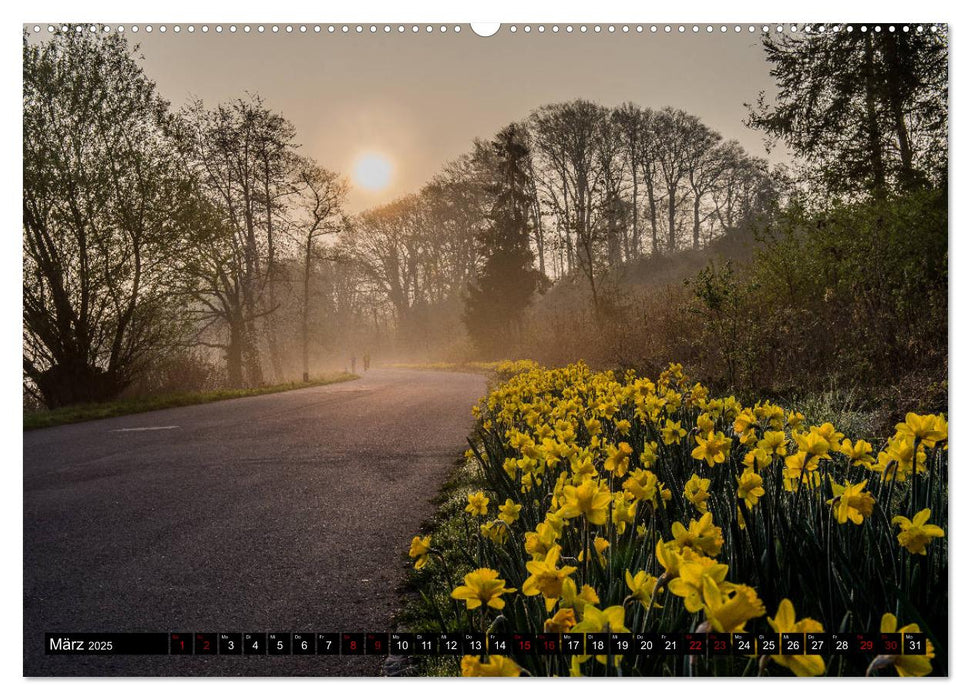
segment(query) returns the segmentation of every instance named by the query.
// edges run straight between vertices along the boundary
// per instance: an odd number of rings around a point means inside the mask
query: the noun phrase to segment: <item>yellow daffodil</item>
[[[712,524],[712,514],[708,511],[697,521],[692,518],[687,529],[679,521],[672,524],[672,534],[677,547],[690,549],[709,556],[715,556],[720,553],[724,540],[721,528]]]
[[[805,420],[805,416],[799,411],[791,411],[787,414],[786,419],[787,423],[791,430],[796,431],[801,430]]]
[[[582,615],[587,605],[595,605],[600,603],[599,596],[592,586],[585,584],[578,590],[574,581],[570,578],[566,578],[563,582],[561,597],[560,601],[561,607],[574,609],[578,614]]]
[[[551,633],[562,633],[569,632],[576,624],[575,610],[568,607],[559,609],[552,617],[547,619],[544,623],[544,632]]]
[[[643,450],[640,456],[641,465],[646,469],[650,469],[656,462],[658,458],[658,446],[656,442],[650,441],[652,442],[646,442]]]
[[[772,463],[772,455],[762,447],[757,447],[747,452],[743,459],[743,464],[750,469],[759,470],[766,468]]]
[[[798,451],[805,453],[811,456],[815,459],[826,457],[831,447],[829,439],[815,428],[805,433],[793,433],[792,437],[798,447]]]
[[[666,575],[668,579],[676,578],[679,574],[682,560],[681,549],[675,541],[665,543],[663,539],[659,539],[656,545],[655,550],[657,561],[664,567]]]
[[[819,463],[819,457],[803,451],[799,451],[785,459],[785,466],[783,473],[785,480],[785,488],[790,491],[796,490],[800,482],[810,487],[818,486],[820,482],[820,477],[817,471]]]
[[[480,531],[482,535],[497,545],[504,545],[508,539],[508,529],[501,521],[494,520],[480,524]]]
[[[733,584],[726,582],[725,578],[729,568],[727,564],[721,564],[710,558],[697,555],[692,552],[686,552],[680,564],[678,577],[669,583],[667,587],[670,593],[682,598],[686,610],[690,613],[695,613],[702,609],[704,605],[703,593],[705,582],[708,578],[721,590],[727,592],[733,588]]]
[[[944,537],[945,533],[939,526],[928,523],[931,513],[930,508],[919,511],[911,520],[901,515],[895,516],[890,523],[899,526],[900,530],[897,536],[899,544],[904,547],[912,554],[926,555],[926,546],[935,538]]]
[[[727,457],[731,447],[731,441],[722,433],[709,432],[707,437],[697,436],[695,438],[698,446],[693,449],[691,455],[694,459],[705,461],[709,467],[713,467],[717,463],[724,463]]]
[[[536,531],[528,532],[525,535],[525,551],[535,558],[543,559],[554,545],[558,536],[554,528],[548,522],[542,522],[537,525]]]
[[[479,491],[468,495],[468,503],[465,508],[465,511],[476,516],[485,516],[487,513],[487,507],[490,499],[484,495],[483,491]]]
[[[681,427],[680,421],[674,422],[668,419],[665,425],[661,430],[661,437],[665,445],[670,445],[675,443],[679,443],[682,438],[687,434],[687,431]]]
[[[757,447],[763,450],[770,455],[786,456],[787,452],[787,442],[785,433],[780,430],[776,431],[766,431],[763,435],[762,439],[757,443]]]
[[[606,559],[603,553],[610,547],[610,541],[600,536],[598,536],[593,539],[594,550],[597,556],[598,561],[601,566],[606,566]],[[585,552],[581,552],[578,558],[578,560],[582,562],[585,558]]]
[[[563,581],[577,569],[572,566],[565,566],[561,568],[557,566],[561,549],[558,544],[551,548],[543,560],[534,560],[526,563],[526,567],[530,574],[523,584],[522,589],[523,594],[527,596],[542,594],[545,599],[547,611],[551,611],[557,600],[562,595]]]
[[[858,440],[853,444],[849,439],[845,439],[840,447],[840,451],[846,456],[853,466],[866,467],[870,467],[875,461],[872,453],[873,449],[871,444],[863,440]]]
[[[658,578],[649,574],[645,571],[638,571],[635,575],[629,571],[625,571],[625,581],[629,590],[631,591],[629,597],[641,603],[645,609],[649,606],[657,584]],[[656,602],[655,607],[661,607]]]
[[[511,499],[507,499],[504,505],[499,507],[499,518],[508,524],[514,523],[519,517],[522,505],[516,503]]]
[[[844,437],[843,433],[839,432],[832,423],[827,422],[815,427],[810,430],[825,438],[829,444],[829,450],[838,450]]]
[[[591,479],[583,482],[578,486],[567,485],[564,489],[564,503],[561,516],[566,520],[583,515],[592,525],[602,525],[606,523],[608,507],[611,501],[610,492],[606,485],[598,483]]]
[[[711,481],[710,479],[703,479],[694,473],[686,483],[684,491],[685,498],[702,514],[707,513],[708,509],[707,501],[710,495],[708,491]]]
[[[761,419],[767,421],[770,428],[777,431],[781,431],[784,427],[786,418],[784,409],[780,406],[766,403],[762,405],[762,411],[757,413]]]
[[[583,620],[574,627],[572,631],[577,633],[584,632],[592,633],[611,632],[625,633],[630,631],[625,625],[624,607],[618,605],[609,607],[601,610],[592,604],[586,606],[583,612]]]
[[[505,580],[498,578],[500,572],[487,568],[480,568],[464,576],[464,584],[457,587],[452,591],[451,597],[457,600],[465,600],[468,610],[479,608],[483,604],[496,609],[501,609],[506,605],[502,597],[505,593],[515,592],[516,588],[505,588]]]
[[[582,621],[572,628],[571,633],[606,633],[610,632],[627,633],[631,631],[625,626],[625,611],[623,606],[615,605],[602,610],[591,604],[584,609]],[[607,655],[596,655],[596,660],[603,665],[607,663]],[[614,658],[616,665],[620,663],[620,656]],[[579,658],[581,663],[586,660],[583,656]]]
[[[928,675],[932,670],[931,660],[935,657],[934,645],[927,639],[925,655],[912,655],[902,654],[887,657],[887,661],[894,666],[899,676],[906,677],[918,677]],[[882,616],[880,629],[881,633],[920,633],[920,627],[913,622],[898,629],[896,617],[892,613],[887,613]]]
[[[736,494],[739,499],[743,500],[747,509],[750,510],[758,503],[759,498],[765,495],[762,477],[754,472],[753,468],[747,468],[737,480],[738,488]]]
[[[579,453],[571,457],[570,464],[576,483],[579,483],[597,476],[597,470],[591,455]]]
[[[461,671],[463,677],[518,677],[521,673],[521,667],[508,657],[497,655],[488,656],[486,661],[482,662],[478,656],[465,655],[461,661]]]
[[[591,437],[596,437],[601,433],[602,425],[598,419],[594,418],[586,419],[585,418],[584,423],[586,428]]]
[[[769,624],[776,633],[819,633],[824,631],[822,624],[811,618],[803,618],[797,622],[794,607],[789,599],[784,599],[780,602],[775,618],[768,618]],[[786,667],[797,676],[805,677],[822,675],[825,671],[825,663],[822,657],[818,655],[772,655],[772,660],[782,666]]]
[[[420,536],[413,537],[409,551],[409,556],[415,559],[414,567],[416,570],[424,567],[427,563],[431,546],[431,536],[420,537]]]
[[[876,467],[870,467],[883,472],[884,480],[888,480],[892,477],[899,481],[905,481],[915,470],[915,439],[909,436],[898,433],[889,443],[885,452],[879,455]],[[916,470],[918,474],[925,472],[926,454],[925,449],[922,443],[917,443]]]
[[[896,428],[899,435],[906,436],[912,441],[919,441],[924,447],[933,447],[939,442],[947,439],[947,424],[941,417],[934,415],[920,415],[912,412],[907,414],[903,423],[897,424]]]
[[[628,469],[630,456],[633,454],[633,450],[629,444],[625,442],[621,442],[615,447],[611,445],[607,445],[606,449],[608,455],[605,461],[604,468],[607,472],[613,473],[617,477],[623,477]]]
[[[633,522],[636,514],[637,508],[636,502],[628,500],[626,492],[621,491],[614,494],[611,512],[611,521],[618,535],[623,535],[626,530],[628,524]]]
[[[744,585],[735,585],[731,591],[724,591],[711,577],[705,576],[702,582],[703,608],[708,622],[717,633],[743,632],[746,624],[749,620],[765,615],[766,610],[755,589]]]
[[[640,469],[632,471],[628,478],[623,483],[623,487],[630,495],[634,501],[646,501],[656,505],[658,496],[658,481],[654,473],[646,469]]]
[[[865,490],[867,486],[866,481],[851,485],[848,481],[843,485],[832,482],[834,498],[826,502],[833,507],[833,514],[839,524],[845,524],[848,520],[857,525],[861,525],[865,517],[869,517],[872,512],[875,500],[871,494]]]
[[[733,424],[733,429],[736,434],[740,435],[746,433],[757,424],[757,418],[751,409],[745,409],[739,413]]]

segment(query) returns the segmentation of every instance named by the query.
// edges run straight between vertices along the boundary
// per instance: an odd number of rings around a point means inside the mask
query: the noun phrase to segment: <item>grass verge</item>
[[[425,632],[434,633],[459,631],[455,614],[455,603],[448,594],[457,584],[451,577],[452,573],[469,567],[467,547],[473,540],[463,513],[467,493],[485,487],[484,475],[474,459],[461,457],[433,501],[437,513],[419,529],[422,536],[431,535],[433,548],[440,554],[430,558],[427,565],[417,571],[411,566],[414,560],[408,559],[410,571],[402,588],[403,605],[396,617],[397,628],[411,633]],[[460,676],[459,656],[416,655],[410,658],[409,674],[424,677]]]
[[[325,385],[358,379],[358,375],[345,372],[325,375],[307,382],[295,382],[241,389],[222,389],[204,392],[191,392],[118,400],[104,403],[82,404],[45,411],[25,412],[23,420],[23,430],[30,430],[169,408],[201,404],[237,398],[282,392]]]

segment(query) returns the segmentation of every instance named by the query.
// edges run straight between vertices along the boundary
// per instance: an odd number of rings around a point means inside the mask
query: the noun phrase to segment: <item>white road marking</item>
[[[180,426],[174,425],[168,426],[157,426],[145,427],[127,428],[111,430],[110,432],[128,432],[151,431],[166,430],[179,429]]]

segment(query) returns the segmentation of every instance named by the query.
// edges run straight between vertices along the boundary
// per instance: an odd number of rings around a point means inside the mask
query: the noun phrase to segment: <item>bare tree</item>
[[[599,157],[607,147],[603,140],[603,123],[610,117],[607,109],[592,102],[578,100],[573,102],[550,105],[539,108],[532,115],[530,122],[534,137],[534,148],[542,163],[539,178],[548,203],[552,208],[566,245],[568,270],[573,271],[575,249],[575,263],[588,282],[595,310],[599,308],[597,247],[602,229],[597,225],[603,187],[604,161]]]
[[[617,128],[631,181],[631,227],[626,246],[625,255],[628,260],[640,256],[640,232],[638,223],[639,213],[639,182],[638,171],[640,167],[649,125],[645,112],[642,108],[630,102],[626,102],[613,110],[611,117]]]
[[[689,166],[692,144],[691,134],[700,122],[682,110],[675,110],[669,107],[657,113],[653,129],[652,152],[665,190],[667,210],[667,247],[670,252],[676,250],[678,229],[677,218],[679,211],[688,195],[685,183]]]
[[[310,159],[300,160],[292,205],[294,210],[295,218],[291,223],[292,236],[299,242],[302,253],[302,284],[300,309],[301,327],[301,356],[303,382],[310,380],[309,358],[311,301],[311,280],[316,264],[325,259],[335,260],[334,255],[326,256],[320,248],[320,240],[327,236],[339,233],[342,227],[344,202],[349,188],[348,183],[337,174],[322,168]]]
[[[706,212],[704,216],[702,211],[705,200],[719,184],[722,173],[728,165],[724,151],[718,147],[721,139],[719,135],[699,122],[694,124],[686,136],[688,140],[686,170],[688,184],[691,190],[692,204],[692,246],[696,251],[701,245],[701,228],[703,223],[714,212]]]
[[[263,297],[273,272],[279,243],[276,237],[276,223],[282,215],[278,200],[292,192],[294,129],[290,123],[267,108],[259,97],[240,99],[208,111],[198,100],[184,109],[187,155],[211,199],[224,211],[225,234],[216,240],[224,249],[209,252],[208,274],[204,275],[208,289],[197,294],[204,322],[211,319],[210,311],[228,326],[228,341],[212,345],[225,348],[230,385],[259,384],[264,380],[259,351],[257,320],[274,313],[276,306]],[[212,295],[218,303],[201,299],[206,294]],[[234,299],[239,294],[239,305]]]

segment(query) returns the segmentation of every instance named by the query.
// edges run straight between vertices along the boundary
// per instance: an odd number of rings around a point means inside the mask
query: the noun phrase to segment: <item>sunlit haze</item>
[[[385,189],[391,181],[393,173],[393,166],[387,157],[379,153],[366,153],[358,157],[354,164],[353,175],[353,181],[354,185],[373,191],[380,191]]]
[[[494,36],[482,39],[463,26],[461,33],[369,33],[243,34],[141,34],[133,38],[141,47],[145,71],[157,84],[160,92],[176,108],[197,97],[211,107],[249,93],[262,95],[268,106],[293,121],[302,151],[318,160],[322,166],[350,177],[353,185],[347,205],[352,212],[372,207],[420,189],[444,164],[470,150],[474,138],[489,138],[510,122],[525,119],[535,107],[582,97],[611,107],[630,100],[644,107],[660,108],[669,105],[689,111],[728,139],[737,139],[749,153],[764,154],[763,135],[744,126],[745,104],[756,101],[760,91],[775,92],[757,35],[703,35],[635,33],[511,33],[506,26]],[[356,161],[364,152],[386,154],[393,164],[393,175],[385,188],[369,188],[355,178]]]

